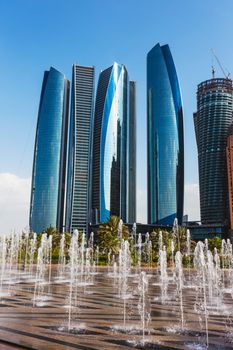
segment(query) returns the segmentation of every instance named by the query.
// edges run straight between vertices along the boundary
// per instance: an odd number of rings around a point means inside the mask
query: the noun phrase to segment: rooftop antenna
[[[215,72],[214,61],[212,51],[211,54],[211,61],[212,75],[212,79],[216,78],[215,77]]]
[[[215,79],[215,69],[213,65],[212,66],[212,79]]]
[[[211,49],[211,51],[217,62],[223,74],[226,79],[229,79],[230,75],[230,72],[229,71],[225,69],[225,71],[220,61],[216,55],[213,49]],[[213,75],[213,71],[212,69],[212,73]],[[227,72],[227,73],[225,72],[226,70]]]

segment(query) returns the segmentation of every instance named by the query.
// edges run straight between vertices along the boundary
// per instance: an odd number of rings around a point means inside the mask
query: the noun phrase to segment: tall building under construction
[[[233,93],[232,80],[228,78],[213,78],[203,82],[198,85],[197,94],[197,111],[194,115],[194,120],[196,137],[198,152],[199,177],[200,193],[200,203],[201,219],[202,223],[218,223],[227,224],[229,219],[228,196],[227,164],[226,155],[227,138],[230,125],[232,124],[233,114],[232,104],[233,100]]]
[[[227,141],[227,146],[226,150],[227,162],[228,182],[228,190],[229,206],[230,226],[231,230],[233,230],[233,125],[231,125],[228,136]]]

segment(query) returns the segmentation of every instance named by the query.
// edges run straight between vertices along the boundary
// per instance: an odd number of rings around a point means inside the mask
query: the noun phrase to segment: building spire
[[[212,79],[216,78],[215,77],[215,69],[213,65],[212,66]]]

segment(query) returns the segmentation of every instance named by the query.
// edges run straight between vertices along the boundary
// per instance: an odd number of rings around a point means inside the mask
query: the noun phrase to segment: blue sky
[[[8,1],[0,0],[0,116],[1,120],[0,137],[0,174],[10,174],[30,182],[36,122],[43,72],[53,65],[71,79],[71,68],[73,63],[96,66],[96,83],[100,70],[111,65],[115,61],[125,64],[131,79],[137,81],[138,153],[138,188],[139,210],[145,217],[146,209],[145,197],[146,193],[146,53],[158,42],[164,44],[168,43],[171,49],[177,70],[183,97],[185,133],[185,186],[195,186],[187,189],[191,196],[196,194],[198,181],[197,154],[192,115],[196,108],[196,87],[198,83],[211,77],[211,66],[213,62],[210,49],[214,48],[223,64],[231,73],[233,69],[233,52],[232,48],[233,30],[232,18],[233,8],[232,0],[153,0],[87,0],[83,1],[75,0],[14,0]],[[223,75],[214,61],[218,77]],[[24,196],[28,197],[28,189]]]

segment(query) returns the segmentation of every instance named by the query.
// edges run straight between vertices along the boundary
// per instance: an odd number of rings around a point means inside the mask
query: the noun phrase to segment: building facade
[[[29,224],[32,231],[39,233],[51,226],[56,228],[60,231],[62,230],[64,210],[65,177],[66,163],[67,128],[69,108],[69,82],[62,73],[51,67],[49,71],[45,71],[43,80],[40,100],[36,133],[31,189],[30,212]]]
[[[136,81],[129,81],[129,116],[128,139],[128,167],[129,165],[128,174],[128,212],[127,223],[136,223],[136,199],[137,201],[136,192],[136,164],[137,166],[136,159],[137,152],[136,139],[136,85]]]
[[[93,143],[92,191],[92,222],[97,223],[106,221],[112,215],[116,215],[121,217],[125,222],[127,219],[127,180],[128,158],[127,154],[128,148],[127,144],[128,112],[128,74],[124,65],[114,63],[111,67],[101,72],[98,83],[95,108]]]
[[[231,125],[227,139],[227,146],[226,150],[227,162],[228,184],[228,190],[229,208],[230,228],[232,231],[233,229],[233,125]]]
[[[68,167],[67,172],[66,210],[66,218],[65,222],[66,230],[72,232],[74,228],[87,232],[90,218],[91,188],[91,174],[90,176],[92,160],[91,157],[92,139],[94,88],[94,67],[89,67],[77,65],[73,65],[71,100],[71,107],[69,131]]]
[[[172,225],[176,217],[179,223],[182,224],[184,193],[184,147],[183,124],[183,112],[181,95],[176,71],[172,56],[168,45],[161,46],[158,44],[150,50],[147,56],[147,114],[148,174],[148,223],[153,224]]]
[[[200,196],[200,201],[201,221],[203,224],[214,223],[221,223],[226,224],[229,218],[228,199],[227,166],[226,155],[227,137],[229,128],[232,122],[232,81],[229,79],[214,78],[209,80],[205,81],[198,85],[197,94],[197,111],[194,115],[194,121],[198,153],[199,176]]]

